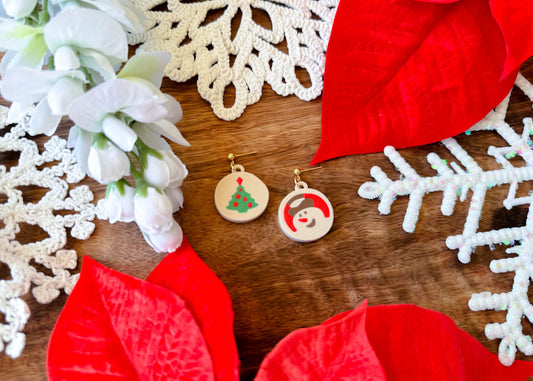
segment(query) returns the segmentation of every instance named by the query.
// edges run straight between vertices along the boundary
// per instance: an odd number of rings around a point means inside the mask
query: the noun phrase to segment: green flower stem
[[[42,4],[41,9],[39,15],[39,19],[38,26],[42,26],[46,25],[49,21],[50,19],[50,15],[48,11],[48,0],[42,0]]]
[[[119,180],[118,181],[109,183],[106,188],[106,192],[105,197],[107,199],[109,194],[112,189],[116,189],[120,196],[124,196],[125,194],[125,186],[131,186],[128,182],[128,181],[123,178]]]
[[[135,147],[137,148],[139,154],[138,155],[138,159],[140,164],[141,170],[142,171],[146,170],[147,164],[147,159],[148,155],[151,155],[159,159],[163,159],[163,156],[158,151],[151,148],[146,145],[141,139],[137,139],[135,143]]]

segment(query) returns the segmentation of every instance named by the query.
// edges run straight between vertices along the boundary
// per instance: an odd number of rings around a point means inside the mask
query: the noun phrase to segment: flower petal
[[[128,0],[81,0],[85,3],[90,4],[112,17],[117,21],[124,26],[127,31],[134,33],[140,33],[145,31],[142,22],[145,18],[143,13]]]
[[[502,75],[502,79],[506,77],[523,63],[527,59],[533,55],[533,2],[529,0],[491,0],[489,2],[492,14],[499,26],[504,38],[506,47],[506,57]]]
[[[167,120],[174,124],[178,122],[182,118],[183,114],[181,106],[179,102],[173,97],[167,94],[165,94],[167,100],[164,104],[168,112],[165,118]]]
[[[142,114],[144,110],[148,110],[152,115],[156,113],[156,117],[167,112],[163,106],[158,104],[154,101],[153,94],[145,88],[123,79],[115,79],[103,83],[93,88],[73,102],[69,109],[69,116],[80,127],[93,132],[101,132],[101,122],[105,116],[119,112],[124,112],[138,108],[137,112],[133,111],[127,114],[138,120],[134,117],[138,117],[145,119]]]
[[[88,174],[88,158],[91,146],[93,142],[93,133],[87,131],[78,127],[79,126],[74,126],[69,129],[68,144],[69,147],[73,148],[73,152],[76,158],[77,163],[84,172]]]
[[[366,301],[353,311],[336,317],[331,321],[318,326],[300,329],[292,332],[276,345],[272,351],[265,357],[257,374],[256,381],[313,380],[363,380],[386,381],[385,372],[370,342],[365,329],[365,322],[367,318],[367,305]]]
[[[56,70],[65,70],[78,69],[80,66],[80,61],[73,49],[69,46],[63,46],[56,50],[54,57],[54,65]]]
[[[51,112],[57,115],[66,115],[67,113],[68,107],[73,100],[84,94],[83,82],[78,80],[65,77],[63,77],[56,82],[51,88],[47,97]]]
[[[37,0],[2,0],[3,5],[5,10],[8,15],[16,19],[25,17],[29,15],[33,10],[37,4]]]
[[[181,145],[186,146],[191,146],[188,142],[182,135],[178,128],[172,123],[164,119],[157,122],[150,124],[150,127],[155,131],[166,137],[172,141]]]
[[[27,103],[13,102],[10,107],[8,113],[8,115],[6,120],[6,124],[19,123],[33,105],[32,103]]]
[[[177,251],[166,256],[146,279],[150,282],[154,283],[172,291],[185,300],[187,306],[192,313],[202,332],[207,344],[212,359],[217,381],[239,381],[239,361],[233,328],[234,313],[230,296],[225,286],[210,268],[204,263],[184,237],[182,245]]]
[[[32,136],[40,134],[45,134],[50,137],[56,130],[58,125],[61,120],[61,115],[56,115],[52,113],[50,107],[49,107],[47,98],[45,97],[37,106],[31,116],[30,123],[29,121],[28,131]]]
[[[36,69],[40,69],[43,63],[43,59],[47,51],[47,47],[44,41],[44,38],[42,34],[35,34],[29,41],[25,48],[19,51],[15,56],[10,59],[6,70],[17,67],[26,67]]]
[[[67,9],[56,15],[44,28],[44,34],[46,42],[51,52],[53,53],[62,46],[66,45],[95,50],[108,57],[113,65],[127,60],[128,47],[126,37],[120,25],[111,17],[99,11],[90,9],[78,8]]]
[[[183,240],[183,233],[181,228],[179,224],[175,221],[173,221],[171,227],[166,231],[162,233],[154,233],[150,234],[142,232],[145,239],[150,246],[157,252],[165,252],[170,253],[176,250],[181,244]]]
[[[102,124],[102,128],[105,135],[114,143],[125,152],[128,152],[132,150],[137,139],[136,133],[128,126],[123,122],[117,118],[113,116],[109,115],[103,120]]]
[[[83,66],[96,72],[102,77],[103,81],[107,81],[112,79],[116,77],[114,69],[110,61],[103,55],[95,51],[88,49],[80,49],[80,60]]]
[[[149,147],[158,151],[171,150],[170,145],[166,141],[166,140],[161,137],[159,133],[154,132],[147,124],[141,123],[134,123],[132,126],[133,130],[135,131],[137,135],[143,142],[145,144]]]
[[[131,57],[121,70],[117,77],[127,79],[130,77],[140,78],[150,82],[158,89],[161,87],[164,70],[170,59],[170,54],[166,52],[141,52]]]
[[[173,292],[149,282],[137,279],[110,269],[85,256],[83,262],[80,278],[67,301],[57,321],[48,345],[47,358],[47,373],[49,381],[80,380],[115,381],[120,380],[197,380],[214,381],[213,365],[202,334],[194,318],[183,300]]]
[[[34,27],[22,24],[13,20],[7,19],[0,19],[0,50],[6,50],[10,49],[15,50],[20,50],[24,48],[32,37],[37,34],[42,33],[42,28]]]
[[[85,75],[80,71],[42,71],[29,68],[20,67],[8,70],[2,82],[2,95],[6,100],[28,103],[33,103],[38,102],[46,96],[50,90],[58,80],[64,77],[68,77],[85,82]]]

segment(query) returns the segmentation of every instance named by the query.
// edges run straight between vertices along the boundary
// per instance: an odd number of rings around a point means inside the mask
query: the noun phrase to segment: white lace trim
[[[257,102],[261,99],[263,83],[267,82],[276,93],[285,96],[293,94],[304,100],[312,100],[322,93],[326,49],[329,38],[338,0],[278,0],[274,1],[256,0],[214,0],[189,2],[172,0],[166,1],[168,11],[156,11],[156,7],[166,2],[159,0],[131,0],[147,17],[147,33],[128,36],[131,44],[143,43],[138,49],[145,51],[166,51],[172,54],[172,59],[166,69],[166,75],[177,82],[184,82],[198,74],[197,84],[200,95],[210,103],[216,116],[225,120],[233,120],[241,116],[247,106]],[[225,89],[231,84],[235,87],[235,103],[226,109],[223,101]],[[296,75],[296,67],[306,69],[312,84],[307,88],[303,86]],[[268,15],[273,28],[267,29],[253,21],[260,12]],[[240,25],[232,41],[231,37],[231,23],[237,16],[240,11]],[[206,25],[202,23],[217,11],[223,11],[222,15]],[[285,39],[288,53],[283,52],[278,46]],[[233,55],[235,60],[232,66],[230,62]]]
[[[85,184],[75,187],[68,186],[81,181],[86,176],[76,164],[74,156],[63,139],[53,136],[44,145],[45,151],[40,154],[37,144],[25,137],[29,116],[7,131],[6,118],[8,111],[6,107],[0,106],[0,131],[5,134],[0,138],[0,152],[20,152],[19,164],[8,169],[4,165],[0,165],[0,193],[7,200],[0,204],[0,219],[4,225],[0,230],[0,262],[9,267],[11,279],[0,279],[0,311],[4,316],[6,324],[0,324],[0,350],[13,358],[18,357],[25,346],[25,336],[22,332],[30,315],[29,307],[22,298],[31,290],[38,303],[49,303],[57,297],[62,289],[68,294],[72,289],[79,275],[71,273],[77,266],[77,253],[73,250],[63,250],[67,240],[67,228],[70,228],[70,236],[79,239],[87,239],[94,230],[93,220],[101,206],[97,207],[92,204],[93,194]],[[21,230],[22,223],[38,226],[50,236],[40,241],[23,244],[17,241],[17,235]],[[47,189],[46,194],[36,203],[24,202],[23,193],[18,187],[35,186]],[[39,265],[51,271],[52,277],[39,270]],[[59,211],[70,211],[64,215],[58,214]]]

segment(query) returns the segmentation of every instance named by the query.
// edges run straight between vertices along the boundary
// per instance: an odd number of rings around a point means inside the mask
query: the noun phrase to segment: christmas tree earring
[[[235,158],[256,153],[254,152],[249,153],[237,155],[230,153],[227,158],[231,166],[231,173],[224,177],[217,185],[214,196],[216,209],[221,216],[227,220],[232,222],[241,223],[248,222],[256,219],[265,211],[269,198],[269,192],[267,187],[257,176],[245,171],[243,166],[239,164],[235,164]]]
[[[295,169],[294,173],[295,190],[287,195],[282,201],[279,207],[278,214],[278,221],[281,229],[287,237],[298,242],[312,242],[322,237],[328,233],[332,226],[334,218],[332,205],[326,196],[317,190],[309,188],[307,184],[301,180],[300,175],[303,172],[318,169],[321,167],[306,169],[307,170]]]

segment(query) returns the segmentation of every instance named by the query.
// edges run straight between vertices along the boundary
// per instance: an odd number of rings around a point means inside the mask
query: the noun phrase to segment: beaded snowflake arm
[[[499,350],[499,359],[505,366],[513,363],[517,349],[528,355],[533,355],[533,344],[530,336],[523,333],[521,322],[523,316],[533,323],[533,308],[527,295],[530,279],[533,275],[533,195],[517,197],[518,184],[533,180],[533,154],[531,136],[533,132],[533,122],[531,118],[524,118],[522,133],[517,133],[505,120],[510,96],[467,132],[492,130],[499,134],[509,145],[504,147],[489,147],[488,152],[503,168],[484,172],[476,161],[452,138],[442,140],[444,145],[462,166],[454,162],[448,163],[433,152],[427,155],[427,161],[437,173],[436,177],[422,177],[409,165],[393,147],[386,147],[384,152],[403,177],[393,182],[380,167],[373,167],[370,172],[375,181],[364,183],[358,190],[359,196],[369,199],[380,198],[378,209],[382,214],[390,214],[392,202],[399,196],[409,196],[409,202],[404,218],[403,227],[406,232],[414,232],[417,223],[424,194],[432,192],[443,192],[441,211],[443,215],[452,215],[457,198],[464,202],[470,189],[472,195],[466,220],[461,234],[448,237],[445,242],[450,249],[458,249],[458,260],[463,263],[469,263],[472,254],[478,246],[488,246],[492,249],[498,244],[510,246],[506,252],[515,256],[491,261],[490,268],[494,273],[515,272],[513,287],[509,293],[494,294],[487,292],[473,294],[468,305],[473,310],[507,310],[506,322],[486,325],[485,334],[490,339],[501,339]],[[509,184],[508,196],[502,202],[507,210],[520,205],[529,205],[526,225],[480,232],[479,225],[487,191],[493,187]],[[515,85],[533,101],[533,85],[520,74]],[[526,166],[514,167],[509,160],[518,155],[525,161]]]

